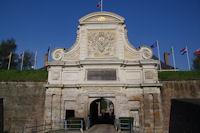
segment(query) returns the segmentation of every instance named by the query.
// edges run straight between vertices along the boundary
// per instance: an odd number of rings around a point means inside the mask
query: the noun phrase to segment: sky
[[[125,18],[125,22],[128,32],[128,38],[132,45],[136,48],[143,45],[151,46],[158,39],[160,50],[161,60],[164,60],[164,52],[170,52],[170,46],[174,47],[176,66],[181,70],[188,70],[187,58],[186,55],[181,55],[179,51],[187,45],[189,54],[190,64],[192,67],[192,61],[194,57],[193,53],[200,48],[200,0],[103,0],[103,10],[106,11],[115,13]],[[97,7],[99,0],[0,0],[0,41],[14,38],[18,46],[17,51],[20,55],[25,49],[35,53],[36,50],[38,54],[36,68],[41,68],[44,64],[44,57],[47,52],[49,45],[51,51],[58,47],[69,49],[75,42],[76,38],[76,31],[79,24],[78,21],[81,17],[93,12],[100,11]],[[172,56],[169,55],[170,65],[173,65],[173,61]],[[157,57],[157,50],[155,47],[153,51]]]

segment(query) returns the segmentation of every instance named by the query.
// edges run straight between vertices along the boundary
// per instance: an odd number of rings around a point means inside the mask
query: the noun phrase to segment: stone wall
[[[0,98],[3,98],[4,102],[4,131],[7,132],[14,133],[12,132],[18,133],[22,133],[25,123],[25,121],[31,121],[35,120],[39,121],[43,121],[44,110],[45,94],[45,89],[44,85],[46,85],[46,82],[14,82],[11,81],[7,82],[0,82]]]
[[[23,131],[23,129],[25,121],[30,121],[34,120],[43,121],[44,112],[45,94],[46,89],[45,88],[46,82],[14,82],[11,81],[7,82],[0,82],[0,98],[4,98],[4,131],[10,132],[14,132],[19,133]],[[164,123],[164,133],[168,133],[169,126],[170,112],[171,103],[171,99],[188,98],[200,98],[200,80],[191,80],[185,81],[181,80],[183,81],[160,81],[163,85],[161,89],[161,93],[162,107]]]
[[[180,81],[161,81],[161,82],[163,85],[161,89],[161,95],[162,105],[163,115],[164,123],[163,125],[164,133],[168,133],[169,127],[170,114],[171,104],[171,99],[183,99],[181,98],[195,99],[200,98],[200,80],[187,80],[187,81],[182,80]]]

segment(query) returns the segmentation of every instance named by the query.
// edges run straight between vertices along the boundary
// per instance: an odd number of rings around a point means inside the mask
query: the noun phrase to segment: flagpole
[[[12,52],[10,52],[10,56],[8,66],[8,71],[10,69],[10,65],[12,56]]]
[[[189,71],[191,70],[190,65],[189,57],[188,53],[188,49],[186,45],[187,54],[186,52],[187,56],[187,58]]]
[[[103,10],[103,0],[101,0],[101,13]]]
[[[160,69],[161,71],[161,63],[160,56],[159,45],[158,40],[156,40],[157,46],[158,55],[159,59]]]
[[[37,56],[37,49],[35,53],[34,64],[34,70],[36,68],[36,64]]]
[[[173,46],[171,47],[172,49],[172,53],[173,59],[174,69],[176,69],[175,59]]]
[[[24,51],[22,54],[21,67],[21,71],[23,69],[23,65],[24,55]]]

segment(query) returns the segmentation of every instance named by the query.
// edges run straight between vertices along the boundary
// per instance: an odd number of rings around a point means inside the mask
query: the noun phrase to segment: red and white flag
[[[186,47],[181,50],[180,49],[180,53],[183,55],[187,52],[187,48]]]
[[[97,6],[97,8],[100,8],[101,4],[101,0],[100,1]]]
[[[195,51],[194,54],[195,55],[196,55],[200,54],[200,49],[199,49]]]

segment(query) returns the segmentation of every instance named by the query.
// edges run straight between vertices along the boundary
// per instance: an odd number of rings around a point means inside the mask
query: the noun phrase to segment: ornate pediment
[[[116,14],[108,12],[94,12],[96,13],[92,13],[85,16],[80,19],[79,22],[80,24],[84,24],[97,23],[124,23],[124,18]]]
[[[80,60],[80,48],[77,48],[77,49],[73,51],[73,50],[69,52],[68,52],[63,48],[58,48],[56,49],[52,52],[52,56],[53,60],[59,61],[63,61],[76,60]]]
[[[74,61],[97,59],[101,60],[105,59],[106,60],[110,59],[129,60],[138,60],[149,59],[151,58],[153,54],[152,50],[148,47],[143,47],[137,48],[133,47],[131,43],[128,41],[127,34],[126,26],[124,23],[124,18],[116,14],[108,12],[97,12],[86,15],[79,20],[80,24],[78,28],[77,34],[77,38],[75,43],[71,48],[67,50],[60,48],[54,50],[52,54],[52,56],[53,60],[58,61]]]

